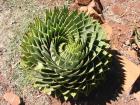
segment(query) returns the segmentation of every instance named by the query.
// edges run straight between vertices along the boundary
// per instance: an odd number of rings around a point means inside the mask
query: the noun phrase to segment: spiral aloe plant
[[[111,57],[107,50],[109,48],[109,44],[105,40],[106,35],[101,26],[97,21],[88,16],[83,13],[79,13],[76,11],[69,12],[67,7],[61,8],[55,8],[52,10],[47,10],[46,13],[45,19],[43,20],[36,18],[34,23],[31,24],[27,33],[23,38],[21,46],[21,54],[22,52],[21,60],[21,64],[24,71],[26,71],[26,75],[32,80],[35,86],[44,91],[48,93],[55,94],[59,97],[63,95],[65,99],[76,96],[80,93],[87,95],[97,86],[104,77],[105,71],[109,69],[108,65]]]

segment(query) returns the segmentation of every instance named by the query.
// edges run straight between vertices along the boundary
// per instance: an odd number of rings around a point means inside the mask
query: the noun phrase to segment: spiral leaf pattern
[[[109,44],[105,40],[105,33],[101,27],[101,25],[95,20],[88,16],[83,13],[79,13],[76,11],[69,12],[67,6],[62,8],[54,8],[54,10],[47,10],[46,13],[45,19],[41,20],[40,18],[36,18],[34,23],[30,24],[29,30],[23,38],[21,46],[21,54],[22,52],[21,60],[21,64],[25,71],[29,73],[26,74],[30,77],[30,79],[34,80],[35,86],[44,91],[48,93],[53,93],[59,95],[57,96],[63,95],[65,99],[76,96],[80,93],[87,95],[94,89],[102,78],[106,70],[109,70],[108,65],[110,61],[110,55],[107,51]]]

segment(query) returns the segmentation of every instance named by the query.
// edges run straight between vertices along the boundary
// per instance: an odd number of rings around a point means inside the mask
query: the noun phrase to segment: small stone
[[[17,24],[17,21],[12,21],[11,23],[12,25]]]
[[[6,101],[8,101],[9,104],[14,105],[19,105],[20,103],[20,98],[18,96],[11,92],[8,92],[3,95],[5,96],[3,96]]]
[[[0,48],[0,56],[3,55],[4,49],[2,48]]]
[[[128,39],[126,42],[125,40],[125,45],[130,45],[130,41]]]
[[[137,49],[137,45],[133,43],[132,46],[133,49]]]
[[[87,5],[92,1],[90,0],[75,0],[75,2],[81,5]]]

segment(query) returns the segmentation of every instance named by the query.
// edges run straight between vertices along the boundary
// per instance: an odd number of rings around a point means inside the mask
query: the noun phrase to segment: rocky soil
[[[112,33],[110,37],[110,41],[111,43],[112,49],[117,50],[119,53],[128,59],[121,61],[121,58],[115,57],[120,63],[114,63],[114,67],[113,70],[121,70],[119,71],[114,71],[108,74],[108,83],[104,83],[104,87],[99,87],[93,95],[92,94],[87,98],[82,98],[78,101],[78,105],[84,104],[85,105],[140,105],[140,94],[139,92],[140,88],[135,88],[138,89],[134,94],[129,94],[130,89],[126,89],[126,87],[131,87],[129,81],[127,85],[127,81],[132,80],[137,83],[135,87],[139,87],[139,78],[137,82],[135,80],[140,72],[139,73],[140,68],[139,63],[140,65],[140,57],[138,56],[136,51],[132,49],[129,42],[132,36],[135,27],[140,27],[140,0],[100,0],[103,7],[103,15],[106,21],[112,28]],[[22,98],[22,105],[50,105],[51,102],[54,105],[61,105],[61,102],[56,99],[50,97],[34,89],[24,81],[24,77],[18,66],[19,62],[20,55],[19,50],[20,40],[24,34],[27,28],[28,24],[32,21],[34,17],[39,15],[43,17],[44,9],[51,8],[55,6],[61,6],[65,4],[68,5],[68,0],[0,0],[0,105],[7,105],[7,101],[5,101],[3,97],[4,93],[11,91]],[[63,105],[71,105],[70,102],[64,102]],[[76,5],[72,5],[76,8],[80,7]],[[81,2],[83,0],[76,0]],[[89,2],[92,0],[86,0]],[[72,103],[76,103],[73,100]],[[130,74],[134,71],[135,73]],[[121,63],[124,61],[126,63]]]

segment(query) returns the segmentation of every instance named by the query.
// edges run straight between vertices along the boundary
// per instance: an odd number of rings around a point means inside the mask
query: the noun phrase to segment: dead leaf
[[[88,7],[93,7],[91,8],[95,7],[95,1],[93,0],[88,4]]]
[[[88,9],[87,14],[90,15],[95,14],[99,16],[99,15],[92,7],[88,7]]]

